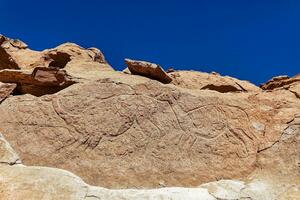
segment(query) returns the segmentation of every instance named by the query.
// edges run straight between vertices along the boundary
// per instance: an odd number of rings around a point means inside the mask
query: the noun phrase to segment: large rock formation
[[[0,35],[0,82],[11,83],[18,83],[17,92],[22,94],[27,93],[32,94],[37,96],[54,93],[69,86],[70,85],[81,80],[88,80],[97,79],[98,75],[103,71],[114,71],[106,61],[101,51],[95,48],[85,49],[73,43],[65,43],[55,48],[42,51],[34,51],[28,48],[28,45],[21,41],[8,38],[4,36]]]
[[[194,199],[300,199],[299,151],[300,147],[300,106],[299,102],[300,86],[297,76],[292,78],[276,78],[259,88],[248,82],[218,75],[189,71],[163,72],[165,78],[170,77],[169,84],[161,84],[153,74],[140,76],[113,71],[105,61],[101,52],[96,49],[85,49],[69,43],[50,50],[39,52],[32,51],[21,41],[1,37],[1,49],[5,52],[0,59],[8,65],[0,70],[0,81],[7,83],[0,84],[0,131],[6,139],[0,136],[0,195],[6,199]],[[74,175],[65,171],[46,167],[53,167],[67,170],[78,175],[86,182],[93,185],[112,188],[148,188],[181,186],[198,188],[167,188],[148,190],[113,190],[90,186]],[[45,166],[43,167],[27,167],[20,164],[20,159],[26,166]],[[144,62],[127,60],[135,64]]]

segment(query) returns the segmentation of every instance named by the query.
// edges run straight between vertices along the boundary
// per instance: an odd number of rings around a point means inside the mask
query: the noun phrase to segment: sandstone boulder
[[[142,61],[133,60],[129,59],[125,59],[125,62],[130,72],[135,75],[139,75],[147,77],[151,79],[154,79],[159,81],[163,83],[169,83],[173,80],[172,79],[162,68],[162,67],[156,64],[148,62]]]

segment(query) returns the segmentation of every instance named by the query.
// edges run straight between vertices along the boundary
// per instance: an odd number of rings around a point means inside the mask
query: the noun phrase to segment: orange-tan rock
[[[15,83],[9,84],[11,83],[4,83],[0,82],[0,102],[1,102],[12,94],[16,87],[16,84]]]
[[[115,71],[107,64],[102,53],[96,49],[83,49],[77,45],[68,43],[51,50],[36,52],[28,49],[26,44],[18,40],[12,40],[2,36],[0,40],[0,83],[0,99],[0,131],[3,135],[0,139],[0,198],[5,199],[129,199],[190,199],[212,200],[223,199],[229,200],[236,199],[270,200],[300,199],[299,151],[300,147],[300,83],[297,77],[278,77],[268,82],[260,88],[248,82],[215,73],[210,74],[192,71],[171,71],[167,74],[158,65],[128,60],[129,74]],[[130,67],[132,63],[141,71],[134,73]]]
[[[55,68],[37,67],[32,71],[18,70],[14,70],[10,69],[0,70],[0,81],[4,83],[8,83],[6,88],[9,89],[7,92],[11,93],[14,88],[18,85],[17,89],[17,93],[22,94],[29,93],[27,94],[32,94],[36,96],[41,96],[47,94],[51,94],[59,91],[75,83],[75,81],[67,74],[65,70]],[[0,91],[5,88],[0,86]]]
[[[157,80],[163,83],[170,83],[172,80],[172,78],[164,71],[162,67],[156,64],[148,62],[142,61],[133,60],[129,59],[125,59],[125,62],[128,67],[128,69],[131,73],[131,74],[144,76],[149,78]]]
[[[214,73],[209,74],[207,73],[192,71],[177,71],[169,73],[172,78],[173,78],[173,82],[172,83],[177,86],[180,87],[188,89],[207,90],[212,90],[217,91],[222,93],[233,92],[259,92],[260,88],[246,81],[242,81],[228,76],[222,76],[218,74]]]

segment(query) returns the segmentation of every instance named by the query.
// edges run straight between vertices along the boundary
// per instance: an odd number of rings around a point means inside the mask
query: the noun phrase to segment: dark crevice
[[[300,95],[296,92],[289,89],[288,89],[290,92],[294,94],[296,98],[300,99]]]
[[[21,91],[21,85],[19,84],[17,84],[17,86],[14,91],[13,91],[11,95],[16,96],[23,95]]]
[[[64,68],[67,64],[67,63],[71,61],[70,55],[66,53],[61,52],[57,52],[54,54],[49,54],[49,57],[54,60],[50,62],[49,67],[53,67]]]
[[[58,92],[76,83],[77,82],[71,79],[73,78],[69,76],[66,71],[56,68],[48,68],[38,67],[30,74],[17,70],[4,71],[0,71],[0,82],[7,83],[14,83],[17,85],[15,89],[12,94],[17,95],[30,94],[36,96],[41,96],[49,94],[53,94]]]
[[[207,85],[201,88],[203,90],[207,89],[209,90],[213,90],[217,91],[221,93],[234,92],[238,92],[242,91],[237,88],[231,85],[225,85],[217,86],[212,84],[208,84],[210,85]]]
[[[71,85],[65,86],[40,86],[29,84],[18,84],[16,88],[11,95],[16,96],[27,94],[31,94],[31,95],[39,97],[44,95],[53,94],[54,94],[70,86]]]

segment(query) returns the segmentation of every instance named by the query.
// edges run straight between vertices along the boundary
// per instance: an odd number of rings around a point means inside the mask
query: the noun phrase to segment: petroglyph
[[[6,135],[14,128],[14,133],[19,135],[20,140],[28,141],[31,136],[43,141],[35,145],[44,151],[33,149],[17,149],[26,164],[41,164],[49,162],[51,166],[66,168],[82,176],[91,183],[108,185],[117,183],[108,178],[112,172],[110,166],[117,166],[119,180],[115,181],[130,185],[126,177],[131,175],[133,182],[145,182],[150,185],[169,176],[174,177],[168,182],[174,184],[187,181],[187,177],[191,177],[188,181],[190,185],[198,184],[197,180],[205,181],[214,180],[226,171],[233,177],[252,169],[255,162],[256,145],[246,112],[238,106],[226,104],[219,99],[212,98],[208,99],[181,93],[173,88],[163,87],[157,83],[153,82],[131,86],[106,80],[102,80],[94,83],[78,84],[54,95],[37,98],[32,96],[22,97],[16,97],[21,104],[17,107],[1,110],[5,117],[0,119],[0,123],[5,125],[6,129],[1,131]],[[48,161],[46,155],[50,153],[60,159]],[[42,161],[38,162],[30,155],[38,156]],[[86,166],[82,159],[95,164]],[[4,102],[9,104],[16,99],[11,98]],[[90,167],[98,166],[96,170]]]

